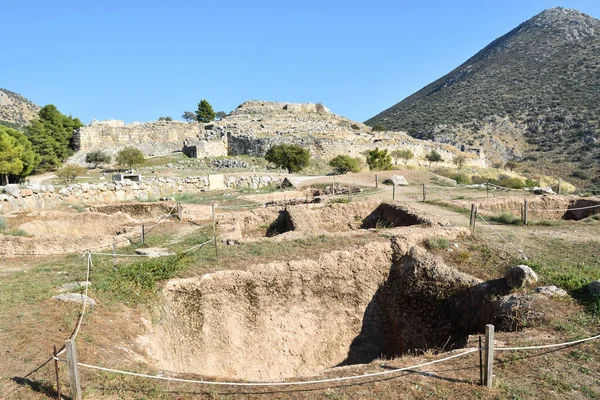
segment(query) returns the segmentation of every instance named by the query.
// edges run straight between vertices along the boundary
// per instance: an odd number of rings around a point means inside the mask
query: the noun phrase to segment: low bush
[[[472,182],[471,178],[468,174],[464,173],[456,173],[451,176],[451,179],[453,179],[459,184],[464,185],[468,185]]]
[[[521,219],[509,213],[502,213],[498,216],[495,216],[488,218],[492,221],[501,223],[505,224],[514,225],[520,224],[522,222]]]
[[[508,176],[509,175],[500,175],[498,179],[498,185],[501,186],[508,188],[517,189],[521,189],[525,187],[525,183],[521,178]]]
[[[435,236],[427,239],[427,246],[431,249],[447,249],[449,246],[449,242],[446,238],[437,236]]]

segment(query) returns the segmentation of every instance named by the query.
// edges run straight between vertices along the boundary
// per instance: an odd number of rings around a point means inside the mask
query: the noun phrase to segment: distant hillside
[[[600,21],[575,10],[554,7],[539,14],[493,42],[453,71],[388,109],[365,122],[369,125],[381,124],[389,129],[404,130],[412,136],[456,144],[465,144],[483,147],[488,155],[499,160],[520,160],[532,167],[541,168],[566,175],[574,171],[585,180],[599,175],[597,169],[600,147]]]
[[[5,89],[0,88],[0,124],[19,129],[21,129],[29,124],[32,119],[37,118],[40,107],[29,100],[18,94]]]

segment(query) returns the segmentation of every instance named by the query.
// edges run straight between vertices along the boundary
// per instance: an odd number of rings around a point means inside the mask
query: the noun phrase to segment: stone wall
[[[82,204],[107,203],[125,201],[158,199],[162,197],[170,197],[176,194],[189,193],[197,193],[211,189],[210,181],[220,183],[212,185],[221,188],[251,188],[256,189],[273,184],[281,184],[280,179],[268,175],[228,176],[216,174],[209,176],[194,176],[183,178],[149,178],[141,182],[134,182],[127,180],[117,183],[110,182],[94,184],[85,183],[68,185],[62,188],[57,188],[51,185],[31,184],[23,188],[15,185],[0,186],[0,214],[19,211],[29,211],[56,208],[62,204]]]
[[[147,156],[168,154],[177,151],[181,151],[184,142],[191,139],[202,140],[207,143],[205,153],[209,156],[213,157],[226,155],[226,138],[223,133],[206,130],[204,125],[199,123],[190,123],[175,121],[163,121],[126,124],[122,121],[109,120],[100,122],[94,120],[89,124],[80,128],[75,132],[73,141],[77,151],[81,154],[94,150],[109,150],[113,153],[127,146],[133,146],[138,148]]]

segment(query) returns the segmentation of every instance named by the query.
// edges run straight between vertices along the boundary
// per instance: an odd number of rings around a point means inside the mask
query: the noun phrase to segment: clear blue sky
[[[293,102],[322,102],[334,112],[362,122],[385,109],[456,67],[493,40],[545,9],[557,6],[577,9],[600,19],[600,0],[549,1],[543,0],[506,0],[340,1],[314,0],[292,1],[162,1],[152,0],[55,1],[3,0],[2,5],[0,87],[19,93],[40,105],[53,103],[64,113],[79,117],[85,124],[94,119],[119,119],[127,121],[150,121],[167,115],[179,120],[184,110],[195,110],[200,99],[207,98],[214,109],[229,112],[243,102],[252,99]]]

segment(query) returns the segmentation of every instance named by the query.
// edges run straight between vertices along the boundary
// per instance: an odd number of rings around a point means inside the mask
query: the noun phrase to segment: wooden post
[[[559,195],[561,194],[561,180],[559,177],[558,182],[558,186],[557,190]]]
[[[394,182],[393,187],[393,194],[392,199],[395,200],[396,189],[396,185]]]
[[[489,197],[489,182],[490,181],[486,182],[486,197]]]
[[[348,188],[349,201],[351,202],[352,200],[352,185],[349,185]]]
[[[178,219],[181,221],[183,221],[183,209],[180,201],[179,203],[178,201],[177,206]]]
[[[378,188],[378,176],[379,175],[375,174],[375,187]]]
[[[427,184],[423,184],[423,202],[426,202]]]
[[[472,229],[474,228],[475,210],[476,207],[475,204],[473,204],[471,205],[470,218],[470,223],[469,227]]]
[[[525,200],[524,203],[523,219],[524,225],[528,225],[528,200]]]
[[[485,349],[485,376],[484,374],[486,388],[492,388],[493,373],[494,343],[494,325],[488,324],[486,326]]]
[[[484,378],[483,359],[483,354],[482,339],[480,335],[479,338],[479,357],[480,377],[480,385],[483,386],[484,384]]]
[[[472,230],[474,233],[476,224],[478,214],[478,210],[477,206],[475,206],[473,219]]]
[[[116,270],[117,266],[116,249],[116,243],[114,240],[112,245],[113,257],[113,269]]]
[[[142,224],[142,231],[141,240],[141,244],[144,245],[145,241],[145,226],[146,225]]]
[[[216,225],[216,224],[215,203],[213,201],[212,203],[212,214],[213,234],[213,238],[215,253],[216,262],[218,263],[218,248],[217,244]]]
[[[72,398],[74,400],[81,400],[82,396],[80,384],[80,380],[77,363],[77,357],[75,344],[74,339],[68,339],[65,343],[69,373]]]
[[[55,369],[56,382],[57,392],[57,398],[60,400],[61,398],[60,378],[59,377],[59,369],[57,355],[56,345],[54,345],[53,348],[53,353]]]
[[[332,191],[332,194],[335,195],[335,175],[333,175]]]

